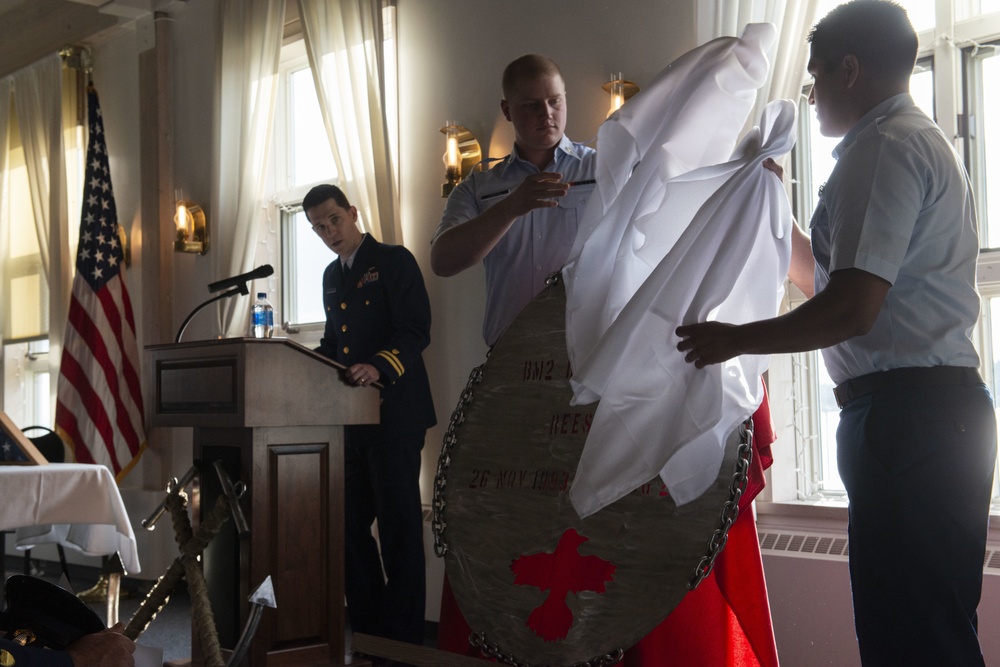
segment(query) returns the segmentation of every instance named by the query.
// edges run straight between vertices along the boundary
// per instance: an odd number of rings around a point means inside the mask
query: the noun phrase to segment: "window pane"
[[[48,305],[49,295],[47,282],[44,275],[30,195],[27,166],[17,132],[16,117],[12,117],[10,134],[12,138],[8,156],[4,196],[0,202],[4,208],[0,213],[0,231],[7,236],[0,243],[0,248],[6,248],[6,257],[0,258],[4,262],[6,282],[0,289],[0,317],[3,323],[2,338],[7,341],[36,337],[47,334],[49,311]]]
[[[293,214],[283,214],[283,223],[285,227],[284,240],[285,290],[284,301],[286,308],[285,318],[293,325],[325,322],[322,294],[322,278],[325,268],[337,257],[312,230],[304,212],[300,211]]]
[[[918,32],[932,29],[935,25],[935,0],[899,0],[898,4],[904,7],[914,28]],[[820,0],[817,8],[816,21],[820,19],[838,5],[843,4],[847,0]]]
[[[43,339],[38,341],[4,344],[2,348],[3,390],[3,409],[14,423],[22,428],[32,425],[51,426],[53,415],[50,404],[50,378],[48,364],[49,340]]]
[[[292,73],[289,78],[290,110],[292,124],[290,134],[292,140],[291,153],[290,187],[295,187],[323,181],[330,182],[337,180],[337,172],[323,120],[310,69],[306,68]]]
[[[817,370],[820,423],[821,467],[820,473],[821,489],[825,492],[844,492],[845,488],[839,474],[839,469],[837,465],[837,450],[836,433],[839,422],[840,411],[833,393],[834,384],[828,374],[820,353],[816,351],[815,358]]]
[[[968,1],[959,3],[958,8],[959,9],[957,17],[959,20],[978,16],[1000,11],[1000,0],[966,0]]]
[[[936,115],[934,109],[934,82],[933,69],[929,66],[925,68],[921,67],[921,63],[918,63],[918,68],[911,77],[910,82],[910,92],[916,105],[930,118],[936,119]]]
[[[980,181],[986,185],[981,195],[986,200],[980,213],[985,219],[987,237],[983,246],[988,247],[1000,247],[1000,201],[990,195],[1000,192],[1000,141],[1000,67],[1000,57],[994,56],[982,59],[982,84],[979,88],[982,94],[982,112],[978,122],[982,153],[982,164],[984,172]]]
[[[986,300],[984,316],[988,318],[991,334],[991,340],[984,343],[991,346],[992,368],[982,367],[984,379],[991,390],[995,412],[997,416],[998,436],[1000,436],[1000,409],[998,409],[998,396],[1000,396],[1000,297],[993,297]],[[1000,474],[994,473],[994,502],[998,501],[998,495],[1000,487]],[[984,353],[983,357],[988,358]]]

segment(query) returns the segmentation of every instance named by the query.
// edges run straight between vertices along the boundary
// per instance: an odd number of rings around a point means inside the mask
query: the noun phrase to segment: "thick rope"
[[[198,560],[201,554],[230,516],[230,503],[224,495],[218,498],[211,512],[200,525],[197,531],[193,532],[186,508],[187,498],[184,493],[169,494],[165,504],[170,513],[177,543],[182,554],[169,566],[167,572],[156,583],[126,626],[124,634],[134,641],[141,635],[169,599],[170,594],[183,577],[187,576],[192,605],[192,613],[198,635],[201,641],[206,667],[223,667],[224,663],[204,578]]]

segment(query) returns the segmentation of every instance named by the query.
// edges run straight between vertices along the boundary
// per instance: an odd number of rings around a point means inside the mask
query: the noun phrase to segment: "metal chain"
[[[720,526],[715,530],[708,543],[708,553],[700,559],[688,584],[688,590],[694,590],[711,572],[718,556],[726,545],[729,530],[738,518],[739,510],[739,502],[746,487],[748,479],[749,466],[752,459],[753,427],[752,419],[746,419],[740,427],[740,443],[737,449],[737,460],[729,491],[730,495],[720,514]]]
[[[509,665],[516,667],[552,667],[549,665],[539,665],[519,660],[511,654],[503,652],[497,644],[488,640],[484,633],[476,632],[471,635],[469,640],[472,645],[480,650],[485,657],[492,658]],[[609,667],[619,663],[624,655],[624,650],[620,648],[587,661],[575,663],[569,667]]]
[[[432,503],[432,527],[434,535],[434,546],[435,554],[439,557],[444,557],[448,551],[448,545],[444,540],[443,533],[447,525],[445,519],[445,507],[446,503],[444,496],[447,480],[447,474],[450,463],[451,451],[457,441],[456,430],[466,419],[465,408],[472,401],[474,394],[474,388],[482,381],[484,364],[476,367],[471,371],[469,379],[452,414],[449,425],[444,437],[434,482],[434,495]]]

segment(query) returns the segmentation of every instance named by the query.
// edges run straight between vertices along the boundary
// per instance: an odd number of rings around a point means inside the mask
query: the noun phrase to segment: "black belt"
[[[843,408],[854,399],[876,392],[899,388],[938,386],[978,385],[984,382],[976,368],[968,367],[936,366],[932,367],[905,367],[872,373],[849,380],[834,388],[833,391],[839,408]]]

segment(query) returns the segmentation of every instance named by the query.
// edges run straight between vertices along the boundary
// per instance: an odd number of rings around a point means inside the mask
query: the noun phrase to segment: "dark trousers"
[[[425,604],[425,565],[419,477],[424,431],[389,439],[380,438],[378,427],[350,426],[345,428],[345,590],[352,631],[418,644],[423,644]],[[372,524],[377,518],[379,543],[372,537]]]
[[[843,408],[837,434],[839,470],[849,496],[849,536],[850,566],[856,630],[864,666],[967,666],[984,664],[978,640],[976,611],[980,598],[996,450],[996,426],[992,401],[985,385],[899,387],[855,398]]]

